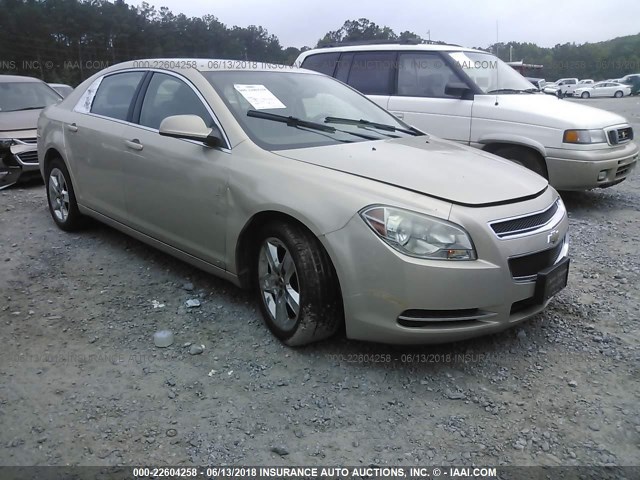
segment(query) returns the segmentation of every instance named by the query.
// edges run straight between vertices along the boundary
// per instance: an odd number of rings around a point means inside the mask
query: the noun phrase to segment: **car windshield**
[[[40,109],[58,102],[61,98],[56,92],[44,83],[36,82],[21,82],[0,82],[0,112],[19,111],[23,110]]]
[[[535,90],[527,80],[514,69],[493,55],[488,53],[468,52],[452,52],[448,54],[475,83],[484,93],[498,93],[502,94],[532,92]]]
[[[278,150],[384,139],[420,134],[354,90],[327,76],[302,72],[228,71],[202,72],[216,90],[245,131],[254,142],[266,150]]]

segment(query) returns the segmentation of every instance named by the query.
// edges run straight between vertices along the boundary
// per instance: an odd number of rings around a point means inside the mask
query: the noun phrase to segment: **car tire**
[[[536,153],[529,149],[518,146],[506,146],[494,150],[493,153],[497,155],[512,161],[525,167],[543,177],[548,179],[548,174],[546,166],[543,159]]]
[[[622,95],[624,95],[622,91],[616,91],[614,95],[615,98],[620,98],[624,96]]]
[[[261,312],[266,324],[276,337],[289,346],[301,346],[330,337],[338,330],[343,321],[343,311],[337,276],[328,255],[316,237],[303,227],[290,222],[278,221],[266,225],[260,232],[254,257],[253,282],[258,294]]]
[[[581,94],[581,98],[586,99],[590,97],[590,96],[589,92],[584,92]]]
[[[71,179],[67,167],[60,157],[52,160],[48,166],[45,177],[48,204],[50,213],[54,221],[59,228],[65,231],[73,231],[78,229],[82,226],[84,218],[79,211]]]

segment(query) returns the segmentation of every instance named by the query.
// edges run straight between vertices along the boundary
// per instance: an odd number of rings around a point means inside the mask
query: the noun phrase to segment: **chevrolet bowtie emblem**
[[[560,238],[560,234],[559,230],[555,229],[550,232],[547,237],[547,243],[552,245],[556,244],[559,240]]]

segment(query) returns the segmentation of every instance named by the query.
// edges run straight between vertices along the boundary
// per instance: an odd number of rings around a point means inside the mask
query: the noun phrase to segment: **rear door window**
[[[347,83],[350,70],[352,62],[354,55],[353,53],[343,53],[340,58],[337,65],[335,73],[335,78],[345,83]]]
[[[114,74],[104,77],[101,81],[92,103],[90,112],[100,115],[121,120],[127,120],[130,107],[137,88],[145,73],[140,71]]]
[[[336,65],[340,54],[335,52],[331,53],[324,53],[312,55],[306,58],[301,65],[302,68],[308,69],[331,76],[333,76]]]
[[[394,77],[396,56],[395,52],[364,52],[354,54],[354,58],[351,67],[347,83],[364,94],[373,95],[389,95],[392,90],[392,82]]]

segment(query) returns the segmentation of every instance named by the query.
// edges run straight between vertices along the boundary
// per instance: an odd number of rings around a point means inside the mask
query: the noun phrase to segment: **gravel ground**
[[[0,424],[0,464],[5,465],[190,465],[256,464],[281,465],[461,465],[640,465],[640,331],[638,326],[640,262],[640,174],[611,189],[564,195],[571,219],[572,261],[569,285],[542,314],[516,329],[484,338],[436,347],[402,348],[348,341],[342,335],[306,349],[289,349],[274,340],[263,325],[251,295],[97,223],[77,235],[60,232],[49,217],[42,184],[0,191]],[[586,101],[625,114],[640,132],[640,99]],[[153,346],[153,333],[167,327],[175,333],[175,344],[163,350]],[[196,298],[201,305],[186,309],[185,302]]]

